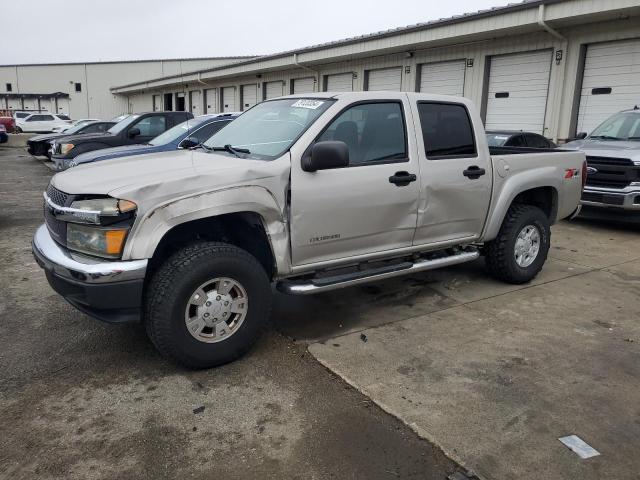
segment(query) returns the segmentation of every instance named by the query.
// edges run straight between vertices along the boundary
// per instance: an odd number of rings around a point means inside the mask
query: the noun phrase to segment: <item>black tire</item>
[[[497,279],[512,284],[525,284],[535,278],[542,268],[546,260],[550,245],[550,238],[551,232],[548,218],[540,208],[530,205],[514,204],[509,208],[497,237],[486,245],[485,252],[485,263],[490,274]],[[515,246],[518,235],[525,227],[530,225],[536,227],[540,235],[539,250],[533,262],[525,267],[520,266],[515,260]]]
[[[183,248],[172,255],[154,272],[145,290],[144,311],[144,322],[149,338],[161,354],[188,368],[197,369],[213,367],[233,361],[247,352],[269,326],[272,297],[269,278],[261,264],[251,255],[238,247],[218,242],[198,242]],[[246,316],[236,332],[217,343],[207,343],[194,338],[187,329],[185,321],[185,309],[192,294],[203,283],[218,277],[229,277],[239,282],[247,292],[248,306]]]
[[[15,133],[19,134],[23,133],[22,129],[20,127],[16,127],[15,129]]]

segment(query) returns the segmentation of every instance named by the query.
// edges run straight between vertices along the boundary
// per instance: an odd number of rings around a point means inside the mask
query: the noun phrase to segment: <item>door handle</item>
[[[413,182],[417,180],[416,174],[411,174],[405,171],[400,171],[389,177],[389,182],[394,184],[399,187],[408,185]]]
[[[468,167],[467,169],[463,171],[463,175],[469,178],[470,179],[476,179],[485,174],[486,172],[484,168],[481,168],[475,165]]]

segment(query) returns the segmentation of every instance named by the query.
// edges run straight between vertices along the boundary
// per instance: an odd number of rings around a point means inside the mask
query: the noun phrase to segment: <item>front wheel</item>
[[[535,278],[542,268],[546,260],[550,246],[550,229],[549,220],[541,209],[532,205],[514,204],[509,208],[497,237],[487,244],[485,261],[489,273],[497,279],[514,284],[520,284],[528,282]]]
[[[157,349],[165,356],[188,368],[207,368],[233,361],[248,351],[268,325],[271,306],[271,295],[270,282],[262,265],[249,253],[232,245],[215,242],[199,242],[184,248],[174,254],[157,269],[146,288],[144,320],[148,335]]]

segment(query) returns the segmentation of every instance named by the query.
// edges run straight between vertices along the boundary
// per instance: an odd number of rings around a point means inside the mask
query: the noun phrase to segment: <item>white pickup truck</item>
[[[117,159],[78,167],[54,176],[44,195],[46,223],[34,234],[33,252],[53,288],[78,309],[107,322],[142,321],[159,352],[190,368],[204,368],[231,361],[247,351],[270,322],[271,285],[288,294],[311,294],[470,261],[484,255],[489,274],[510,283],[524,283],[535,277],[545,263],[550,243],[550,225],[577,212],[586,172],[584,152],[500,148],[489,150],[480,118],[471,102],[463,98],[400,92],[365,92],[282,97],[256,105],[195,149]]]

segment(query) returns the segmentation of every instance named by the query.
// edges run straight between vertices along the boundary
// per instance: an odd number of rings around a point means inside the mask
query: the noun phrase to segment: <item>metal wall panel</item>
[[[487,97],[485,126],[487,130],[495,129],[524,130],[544,134],[545,117],[548,94],[552,51],[535,51],[530,52],[499,56],[491,58]]]
[[[640,104],[640,39],[589,45],[586,54],[579,108],[577,130],[588,133],[613,114],[621,110],[628,109]]]
[[[419,92],[448,95],[463,96],[464,89],[466,65],[464,60],[456,60],[456,61],[425,64],[420,65],[420,79]]]

